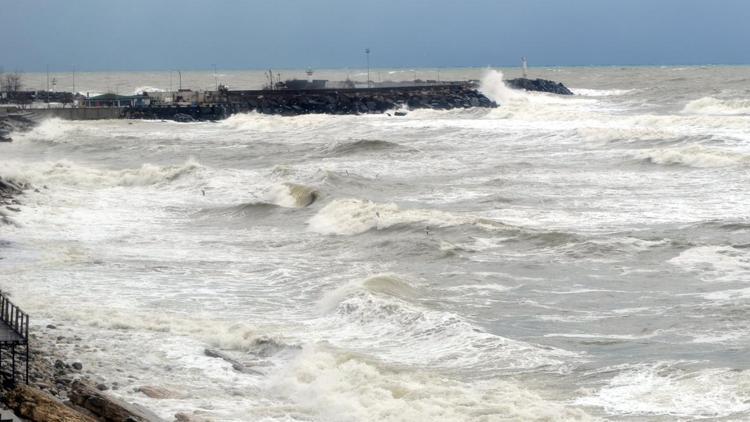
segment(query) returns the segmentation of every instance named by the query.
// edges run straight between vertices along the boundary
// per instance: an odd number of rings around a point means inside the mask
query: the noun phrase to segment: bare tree
[[[1,83],[2,85],[2,90],[9,93],[21,91],[22,87],[22,78],[21,73],[16,71],[17,72],[9,73],[2,75]]]

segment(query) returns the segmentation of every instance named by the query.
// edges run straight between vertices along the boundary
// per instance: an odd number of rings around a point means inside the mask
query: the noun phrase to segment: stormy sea
[[[530,76],[565,82],[576,95],[567,97],[507,89],[498,70],[442,69],[442,79],[481,79],[481,91],[501,105],[496,109],[415,110],[400,118],[390,114],[275,116],[249,113],[214,122],[183,123],[139,120],[67,121],[52,119],[0,146],[0,175],[31,184],[12,217],[16,224],[0,226],[0,283],[32,318],[32,330],[54,323],[69,342],[60,342],[60,350],[112,386],[112,394],[143,405],[170,421],[176,412],[196,413],[216,421],[442,421],[568,420],[661,421],[701,419],[736,421],[750,418],[750,87],[750,67],[533,68]],[[169,89],[169,73],[79,73],[77,90],[91,93]],[[219,78],[231,88],[260,88],[264,73],[260,72],[181,72],[182,85],[209,90]],[[424,70],[379,70],[376,78],[435,78]],[[152,398],[138,390],[146,384],[166,393]],[[346,71],[330,71],[331,79],[347,77]],[[518,70],[503,69],[507,77],[518,77]]]

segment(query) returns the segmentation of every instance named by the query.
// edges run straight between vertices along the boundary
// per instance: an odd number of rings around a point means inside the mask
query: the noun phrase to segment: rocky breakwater
[[[497,104],[479,92],[474,86],[466,84],[448,84],[442,85],[414,87],[380,88],[333,90],[304,90],[258,91],[230,91],[228,95],[230,102],[238,105],[244,111],[255,111],[266,114],[295,115],[316,113],[323,114],[354,114],[383,113],[404,108],[411,109],[428,109],[445,110],[459,108],[484,107],[497,107]]]
[[[332,114],[339,115],[352,114],[385,113],[391,111],[398,115],[402,115],[404,109],[430,109],[445,110],[459,108],[486,107],[497,107],[497,104],[482,94],[471,84],[456,83],[443,85],[382,88],[349,89],[273,90],[228,91],[223,94],[223,103],[209,106],[158,106],[129,108],[125,110],[125,117],[143,119],[165,119],[183,121],[217,120],[238,112],[253,112],[289,116],[307,114]]]
[[[574,95],[574,93],[567,88],[564,84],[550,80],[538,79],[517,78],[504,81],[508,86],[515,89],[521,89],[531,91],[551,93],[561,95]]]

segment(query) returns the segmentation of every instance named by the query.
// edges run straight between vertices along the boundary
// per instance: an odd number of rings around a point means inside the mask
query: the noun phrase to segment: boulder
[[[94,387],[81,381],[75,381],[71,387],[70,398],[72,403],[85,409],[94,414],[103,421],[112,422],[161,422],[164,421],[155,414],[144,407],[134,404],[128,403],[124,401],[110,396],[98,390]]]
[[[183,412],[179,412],[174,415],[175,419],[175,422],[211,422],[211,419],[205,418],[199,415],[192,414],[192,415]]]
[[[156,399],[161,399],[180,398],[183,396],[178,393],[168,389],[162,387],[154,386],[150,386],[145,386],[137,387],[136,391],[142,393],[148,397]]]
[[[20,385],[10,392],[6,393],[5,402],[9,408],[15,411],[17,415],[33,422],[96,422],[96,419],[86,415],[62,403],[49,394],[27,385]]]

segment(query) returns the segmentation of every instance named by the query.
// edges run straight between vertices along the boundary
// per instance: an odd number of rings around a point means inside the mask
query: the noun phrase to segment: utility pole
[[[179,90],[182,90],[181,77],[181,71],[179,70],[177,70],[179,78]]]
[[[367,59],[367,87],[369,88],[371,87],[370,82],[370,48],[366,48],[365,51]]]
[[[218,93],[218,79],[217,75],[216,64],[213,64],[213,70],[215,82],[215,88]]]

